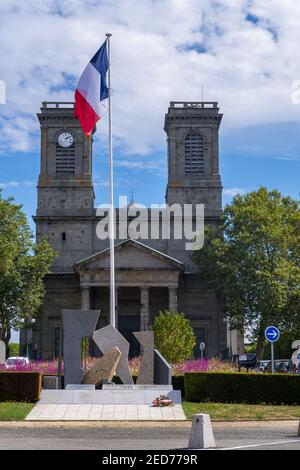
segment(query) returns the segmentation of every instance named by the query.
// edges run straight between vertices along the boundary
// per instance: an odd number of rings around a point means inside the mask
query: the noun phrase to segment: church
[[[41,147],[40,170],[37,189],[37,207],[34,219],[36,226],[36,240],[46,236],[57,255],[45,280],[46,291],[44,301],[33,331],[30,346],[33,355],[39,358],[50,359],[58,356],[61,328],[61,309],[100,309],[99,328],[109,323],[109,241],[97,238],[97,226],[100,216],[96,212],[92,170],[93,150],[93,139],[84,135],[79,122],[74,116],[74,103],[64,102],[43,102],[38,117],[41,129]],[[134,357],[139,352],[132,331],[147,330],[160,310],[182,311],[191,322],[197,339],[194,356],[200,356],[199,343],[205,342],[205,357],[224,356],[228,348],[227,329],[224,307],[216,292],[198,278],[198,269],[191,260],[192,251],[186,250],[184,239],[163,239],[159,237],[135,240],[129,236],[115,240],[116,316],[116,326],[130,343],[130,355]],[[168,174],[165,201],[168,205],[203,204],[205,224],[215,226],[219,223],[222,212],[222,187],[219,169],[218,133],[222,117],[216,102],[171,102],[165,116],[164,127],[167,137]],[[120,208],[116,208],[116,227],[120,222]],[[21,347],[25,342],[25,333],[21,332]]]

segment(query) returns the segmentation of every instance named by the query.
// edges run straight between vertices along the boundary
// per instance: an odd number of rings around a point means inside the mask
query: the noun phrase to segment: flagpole
[[[110,40],[111,34],[107,33],[108,59],[109,64],[108,71],[108,80],[109,98],[108,102],[109,106],[109,176],[110,198],[110,222],[109,226],[110,244],[110,324],[115,327],[116,326],[115,313],[115,270],[114,247],[115,222],[114,219],[114,191],[113,168],[113,156],[112,133],[112,114],[111,91],[111,59]]]

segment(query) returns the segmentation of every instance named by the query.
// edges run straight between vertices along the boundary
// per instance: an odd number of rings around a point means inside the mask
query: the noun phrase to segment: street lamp
[[[227,337],[229,341],[228,347],[229,351],[229,359],[232,359],[232,324],[229,316],[225,316],[227,317],[223,318],[223,322],[226,323],[227,335]]]
[[[34,325],[36,321],[33,317],[32,319],[29,318],[25,319],[21,319],[21,323],[23,323],[26,330],[26,347],[25,351],[26,353],[26,357],[29,357],[29,350],[28,337],[28,333],[29,329],[31,329]]]

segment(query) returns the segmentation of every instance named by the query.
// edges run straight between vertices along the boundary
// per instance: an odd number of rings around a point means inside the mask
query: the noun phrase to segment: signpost
[[[277,342],[280,336],[280,332],[277,327],[273,326],[268,326],[265,330],[265,337],[267,341],[271,343],[271,358],[272,372],[273,374],[275,370],[274,357],[274,343]]]
[[[201,342],[199,346],[200,350],[201,360],[202,360],[204,355],[205,343],[203,342]]]

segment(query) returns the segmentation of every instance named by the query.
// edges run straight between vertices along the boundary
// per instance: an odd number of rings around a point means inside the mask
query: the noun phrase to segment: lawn
[[[183,401],[183,407],[187,418],[191,419],[193,414],[200,413],[206,413],[210,415],[211,419],[225,421],[248,420],[260,420],[283,419],[291,419],[300,418],[300,406],[288,406],[258,405],[238,404],[216,403],[194,403]]]
[[[0,421],[8,421],[23,420],[31,410],[33,408],[34,404],[29,403],[13,402],[4,402],[0,403]]]

